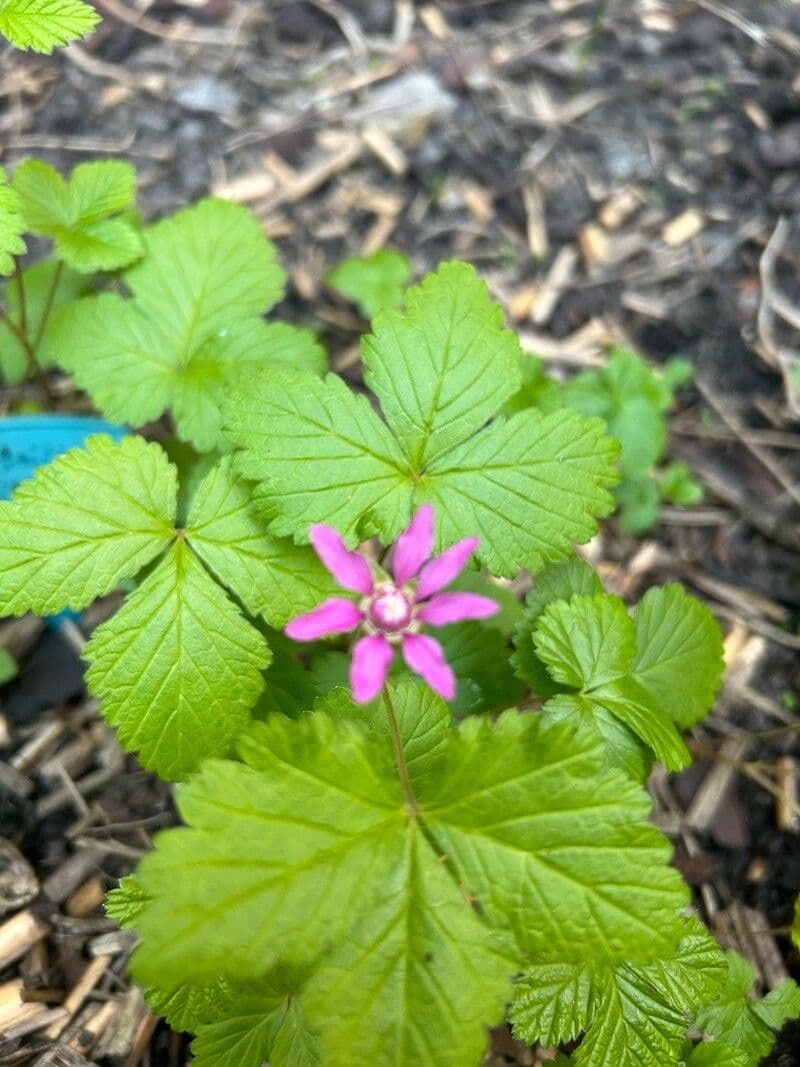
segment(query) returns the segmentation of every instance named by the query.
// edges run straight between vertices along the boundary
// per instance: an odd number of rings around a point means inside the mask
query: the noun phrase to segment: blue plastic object
[[[99,417],[43,414],[0,418],[0,499],[8,499],[19,483],[32,477],[37,468],[48,463],[70,449],[80,447],[92,434],[107,434],[118,441],[129,432],[126,428],[112,425]],[[77,620],[80,616],[68,611],[48,620],[51,625],[57,626],[66,619]]]

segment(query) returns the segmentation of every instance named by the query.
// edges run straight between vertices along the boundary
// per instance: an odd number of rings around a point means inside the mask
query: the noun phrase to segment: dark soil
[[[731,679],[713,716],[695,732],[699,763],[670,786],[683,820],[673,824],[678,860],[712,926],[757,961],[765,988],[788,972],[800,978],[800,955],[786,936],[800,882],[797,805],[800,584],[798,399],[775,348],[799,347],[788,323],[778,318],[772,336],[756,318],[763,293],[758,265],[781,216],[790,226],[771,281],[798,307],[800,250],[800,7],[773,0],[668,3],[561,0],[441,0],[418,11],[390,0],[153,2],[141,22],[132,5],[97,2],[107,21],[82,48],[51,58],[6,53],[0,69],[0,164],[10,169],[31,153],[66,169],[96,156],[123,156],[139,167],[141,210],[151,219],[213,191],[247,201],[276,242],[293,283],[280,313],[317,326],[329,347],[334,367],[356,377],[359,318],[325,288],[325,273],[349,252],[391,244],[410,253],[418,275],[449,256],[473,260],[505,306],[529,349],[540,352],[559,376],[597,362],[610,339],[628,341],[656,363],[681,352],[694,361],[698,380],[672,418],[670,451],[689,462],[709,488],[706,504],[687,512],[665,507],[662,521],[644,543],[607,526],[592,557],[610,588],[636,600],[650,584],[677,578],[713,605],[728,634]],[[22,620],[0,636],[22,655],[23,674],[1,694],[9,744],[0,753],[0,831],[27,857],[36,875],[31,906],[49,923],[50,933],[0,974],[0,984],[20,974],[41,989],[66,991],[112,927],[85,885],[107,890],[149,845],[151,833],[172,818],[170,789],[122,758],[84,693],[74,637]],[[73,1047],[88,1058],[63,1063],[179,1065],[186,1061],[186,1042],[138,1016],[139,1045],[116,1058],[73,1028]],[[32,1064],[50,1043],[37,1030],[0,1046],[1,1064]],[[125,991],[126,945],[120,945],[90,1006]],[[731,934],[730,915],[740,907],[764,921],[759,951]],[[722,766],[731,772],[702,826],[684,820]],[[488,1063],[535,1063],[534,1054],[498,1033]],[[786,1028],[769,1065],[800,1064],[800,1027]],[[365,129],[401,151],[399,166],[367,147],[343,151]],[[51,729],[53,740],[21,773],[9,769],[26,744]],[[748,745],[734,758],[729,745],[742,737]]]

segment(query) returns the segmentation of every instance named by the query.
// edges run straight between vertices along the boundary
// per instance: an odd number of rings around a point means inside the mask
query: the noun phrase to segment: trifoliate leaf
[[[755,970],[749,962],[734,952],[727,952],[728,974],[727,982],[718,999],[697,1012],[696,1026],[711,1037],[735,1047],[747,1054],[749,1067],[755,1067],[771,1050],[775,1040],[775,1033],[785,1022],[800,1016],[800,987],[790,978],[760,1001],[751,999],[750,993],[755,977]]]
[[[621,599],[605,594],[575,596],[568,601],[555,601],[542,614],[534,635],[536,653],[545,664],[556,681],[579,692],[584,699],[581,703],[588,708],[599,705],[618,718],[652,749],[658,759],[671,769],[681,769],[691,761],[690,754],[668,714],[633,675],[632,666],[637,649],[636,628]]]
[[[22,275],[25,298],[25,323],[28,340],[36,352],[39,367],[50,366],[48,347],[51,323],[50,313],[65,303],[75,299],[86,291],[87,283],[86,277],[52,260],[46,260],[26,269]],[[27,350],[17,335],[5,322],[0,321],[0,367],[7,382],[15,384],[23,380],[30,369]],[[13,280],[7,283],[3,296],[8,316],[13,324],[21,329],[23,318],[17,282]]]
[[[675,954],[642,967],[626,963],[613,967],[588,963],[548,965],[544,963],[529,970],[516,982],[511,1017],[515,1032],[525,1040],[549,1045],[576,1038],[581,1031],[587,1032],[572,1060],[579,1067],[666,1067],[680,1062],[687,1028],[696,1005],[711,1001],[724,983],[726,963],[717,945],[698,922],[690,921]]]
[[[371,409],[366,399],[351,392],[341,379],[329,374],[325,381],[278,370],[247,387],[232,389],[228,404],[227,433],[231,440],[246,450],[237,456],[237,467],[245,477],[261,482],[260,496],[268,513],[276,514],[270,526],[276,534],[294,534],[298,540],[307,540],[310,524],[323,521],[337,527],[350,542],[358,542],[379,530],[389,541],[406,525],[411,513],[412,484],[407,463],[396,440]]]
[[[98,13],[88,4],[80,0],[0,0],[0,34],[8,38],[14,46],[20,49],[29,49],[46,54],[51,54],[54,48],[85,36],[93,30],[100,20]]]
[[[122,746],[137,750],[142,764],[167,779],[182,779],[208,756],[225,754],[251,717],[249,713],[263,685],[260,670],[269,664],[270,656],[265,640],[242,616],[192,552],[179,541],[112,619],[95,630],[83,653],[91,665],[86,678],[92,692],[101,699],[103,715],[116,728]]]
[[[15,269],[14,256],[25,254],[26,244],[22,237],[27,228],[25,219],[21,213],[21,207],[18,195],[15,190],[7,185],[6,171],[0,166],[0,274],[12,274]],[[2,26],[2,0],[0,0],[0,26]]]
[[[482,427],[518,388],[520,348],[516,335],[505,328],[502,309],[490,300],[488,289],[469,264],[454,262],[444,264],[408,293],[406,314],[385,313],[373,325],[373,333],[363,340],[363,353],[367,383],[380,399],[383,412],[416,470],[423,470],[442,454]]]
[[[135,170],[132,165],[119,161],[106,161],[81,164],[75,168],[67,182],[52,166],[39,160],[29,160],[20,165],[14,176],[14,186],[30,229],[35,233],[54,239],[58,256],[76,271],[86,274],[128,266],[141,256],[143,249],[141,238],[129,219],[118,216],[131,205],[135,197]]]
[[[149,896],[134,874],[121,878],[118,887],[107,894],[105,901],[105,913],[123,928],[132,927],[149,900]]]
[[[324,384],[287,375],[279,380],[275,375],[232,388],[225,410],[226,433],[243,452],[237,462],[244,476],[261,482],[261,492],[274,532],[305,540],[313,522],[327,522],[342,530],[351,542],[378,533],[387,544],[408,522],[414,505],[427,501],[437,506],[439,547],[474,533],[482,537],[477,557],[495,574],[512,577],[523,566],[538,568],[544,560],[567,557],[572,541],[589,539],[596,529],[596,516],[607,514],[614,504],[608,489],[614,482],[615,445],[603,436],[601,424],[564,411],[546,417],[529,410],[481,429],[508,397],[507,386],[518,384],[518,342],[502,328],[501,316],[468,266],[450,263],[410,293],[408,315],[381,315],[364,347],[369,380],[397,438],[375,414],[365,397],[355,397],[332,375]]]
[[[679,727],[688,729],[707,714],[719,689],[724,668],[722,636],[719,626],[709,609],[678,585],[670,584],[649,590],[642,599],[635,613],[637,654],[633,664],[633,676],[655,702],[667,712]]]
[[[235,594],[252,614],[261,615],[273,626],[280,627],[293,617],[316,606],[326,597],[334,595],[337,587],[313,550],[270,535],[256,514],[251,501],[251,487],[233,468],[229,456],[211,470],[196,492],[187,521],[187,537],[191,546],[219,580]]]
[[[135,958],[135,975],[147,985],[228,974],[251,983],[287,952],[312,970],[301,996],[326,1065],[346,1067],[354,1062],[409,1067],[430,1061],[458,1067],[477,1062],[486,1039],[484,1027],[500,1017],[511,976],[529,952],[551,959],[609,961],[673,953],[684,926],[679,914],[687,899],[678,874],[668,866],[669,845],[647,821],[649,802],[643,790],[619,775],[598,776],[602,747],[584,734],[562,729],[545,730],[537,717],[508,712],[496,722],[474,718],[449,733],[450,710],[440,699],[411,684],[392,688],[413,799],[404,794],[397,776],[388,729],[320,711],[293,721],[279,715],[253,726],[239,746],[244,763],[210,760],[181,791],[178,802],[189,828],[162,833],[137,874],[151,899],[136,925],[143,940]],[[597,849],[597,824],[603,825],[603,849]]]
[[[416,493],[418,500],[429,500],[437,507],[440,544],[448,545],[470,532],[482,538],[476,556],[493,574],[511,576],[523,567],[539,570],[545,560],[565,558],[574,542],[587,541],[596,530],[595,516],[607,514],[613,505],[607,489],[615,480],[613,464],[617,452],[597,421],[585,420],[570,412],[558,412],[544,417],[531,410],[499,421],[435,460],[421,479]]]
[[[226,447],[220,431],[219,410],[224,384],[272,366],[287,365],[316,372],[324,367],[324,354],[311,332],[282,324],[267,325],[259,316],[281,297],[285,275],[275,259],[275,250],[255,218],[239,205],[207,199],[144,231],[145,258],[125,276],[134,298],[108,294],[73,303],[54,317],[50,350],[108,418],[141,426],[171,406],[179,436],[202,451]]]
[[[78,611],[98,597],[111,591],[122,579],[133,576],[164,549],[172,538],[177,488],[175,474],[160,447],[133,436],[116,443],[106,436],[89,437],[85,448],[72,450],[36,472],[34,478],[19,485],[11,501],[0,504],[0,571],[4,574],[0,591],[0,612],[18,615],[30,611],[49,615],[68,607]]]
[[[532,591],[527,595],[524,615],[516,627],[513,637],[515,651],[510,660],[511,665],[517,675],[539,696],[547,697],[562,691],[563,687],[552,678],[546,666],[536,653],[534,642],[534,636],[540,616],[547,606],[558,599],[568,600],[572,595],[602,593],[602,585],[598,577],[589,565],[575,556],[561,563],[550,564],[536,577]]]
[[[686,1067],[749,1067],[750,1061],[747,1054],[727,1044],[720,1042],[714,1041],[710,1042],[704,1042],[694,1047],[686,1060]]]
[[[399,309],[403,303],[405,290],[411,275],[411,265],[404,253],[391,249],[380,249],[366,256],[353,256],[344,260],[328,274],[327,282],[335,290],[356,303],[365,317],[371,319],[380,312]]]

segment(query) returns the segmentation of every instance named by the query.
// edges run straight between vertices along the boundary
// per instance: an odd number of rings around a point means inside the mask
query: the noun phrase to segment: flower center
[[[375,627],[384,631],[395,633],[406,628],[411,621],[412,613],[412,605],[404,593],[391,585],[378,590],[369,607],[369,618]]]

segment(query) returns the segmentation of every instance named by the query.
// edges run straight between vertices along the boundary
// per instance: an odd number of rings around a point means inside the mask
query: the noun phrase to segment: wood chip
[[[779,829],[783,832],[787,831],[798,832],[800,828],[800,815],[798,815],[798,801],[800,797],[798,790],[798,764],[796,759],[789,755],[783,755],[776,761],[776,783],[778,787],[778,794],[776,798],[776,822]]]
[[[523,199],[527,217],[527,241],[530,252],[537,259],[542,259],[546,257],[549,249],[549,243],[546,225],[544,197],[541,187],[537,182],[531,182],[523,187]]]
[[[542,325],[550,320],[557,304],[574,275],[578,260],[578,252],[569,244],[560,249],[540,290],[532,316],[533,322],[538,325]]]
[[[362,132],[362,140],[391,175],[398,178],[404,176],[408,169],[408,160],[402,149],[377,125],[368,125]]]
[[[82,1005],[87,996],[94,988],[106,972],[111,961],[111,956],[99,956],[90,962],[78,982],[64,1001],[63,1007],[67,1014],[66,1018],[56,1021],[47,1029],[46,1034],[50,1039],[57,1039],[66,1027],[70,1019]]]
[[[241,203],[249,203],[274,196],[277,189],[277,181],[274,174],[264,171],[256,171],[230,180],[215,184],[212,189],[213,196]]]
[[[610,247],[608,236],[603,228],[593,223],[589,223],[582,228],[579,235],[579,245],[584,259],[590,267],[598,263],[609,262],[611,258]]]
[[[32,867],[12,843],[0,837],[0,915],[22,908],[33,900],[39,892],[39,881]]]
[[[446,39],[451,33],[450,27],[440,9],[432,4],[426,4],[421,7],[419,11],[419,17],[425,27],[431,35],[440,40]]]
[[[65,911],[70,917],[84,917],[101,905],[105,896],[104,880],[97,874],[80,886],[70,895],[66,902]]]
[[[695,208],[688,209],[665,224],[661,232],[662,239],[669,247],[677,247],[684,244],[701,232],[704,226],[703,216]]]
[[[31,909],[19,913],[0,926],[0,971],[4,968],[21,957],[35,944],[46,936],[50,931],[50,926],[35,914]]]

